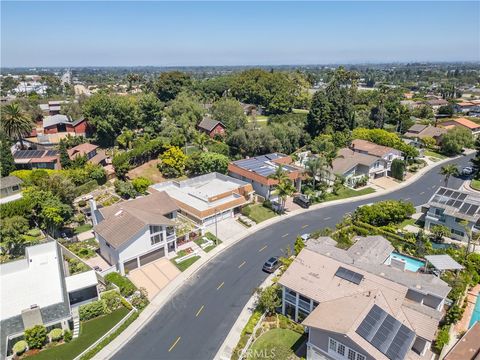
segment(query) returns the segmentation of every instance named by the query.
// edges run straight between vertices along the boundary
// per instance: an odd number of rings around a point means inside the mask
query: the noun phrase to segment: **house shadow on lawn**
[[[300,358],[306,358],[307,353],[307,349],[306,345],[308,338],[308,334],[304,333],[295,343],[292,347],[292,349],[297,357]]]

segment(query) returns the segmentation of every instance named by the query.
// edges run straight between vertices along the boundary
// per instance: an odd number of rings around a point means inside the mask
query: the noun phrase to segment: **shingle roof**
[[[416,124],[412,126],[408,129],[408,133],[409,132],[417,133],[420,132],[426,128],[427,126],[428,125]]]
[[[464,335],[445,356],[444,360],[476,360],[480,359],[480,322],[476,322]]]
[[[93,229],[112,246],[117,248],[128,241],[142,230],[146,225],[173,225],[176,223],[163,216],[179,209],[178,207],[166,192],[156,192],[144,197],[116,204],[99,210],[104,219]]]
[[[48,116],[44,117],[43,122],[43,126],[44,128],[52,126],[59,124],[70,123],[72,122],[70,118],[68,116],[60,114],[56,114],[58,115]]]
[[[372,142],[361,139],[354,139],[351,144],[351,149],[356,150],[367,152],[370,155],[381,157],[391,152],[400,154],[400,151],[392,148],[376,144]]]
[[[98,146],[93,144],[88,143],[84,143],[76,146],[68,150],[67,149],[68,156],[69,154],[70,159],[72,159],[77,156],[81,156],[85,155],[98,148]]]
[[[214,120],[208,117],[204,117],[198,125],[199,128],[206,130],[210,132],[211,131],[219,124],[220,124],[223,126],[224,126],[220,121]]]
[[[347,148],[343,148],[338,151],[337,157],[332,163],[332,172],[335,174],[343,174],[359,164],[369,166],[375,163],[378,159],[377,157],[370,155],[359,153]]]
[[[3,189],[12,187],[18,185],[22,184],[23,182],[21,179],[15,176],[8,176],[0,179],[0,188]]]

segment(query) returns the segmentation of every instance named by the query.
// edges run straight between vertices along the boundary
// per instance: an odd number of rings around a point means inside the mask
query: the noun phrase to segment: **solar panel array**
[[[377,305],[373,306],[356,331],[359,335],[367,341],[391,360],[403,360],[411,347],[415,337],[415,333],[386,312]]]
[[[236,165],[243,168],[256,173],[262,176],[267,177],[275,173],[276,166],[266,163],[269,161],[277,159],[283,157],[278,154],[274,153],[272,154],[264,155],[253,158],[240,160],[235,162]]]
[[[49,151],[41,150],[18,150],[20,151],[16,151],[13,155],[15,159],[21,159],[36,158],[40,158],[44,156],[54,156],[58,155],[58,151],[54,150],[47,150]]]
[[[466,215],[471,216],[475,215],[480,209],[480,205],[475,204],[465,201],[468,195],[464,193],[455,190],[447,189],[442,187],[437,191],[433,197],[432,201],[441,204],[455,208],[458,212]]]
[[[343,267],[339,267],[335,274],[335,276],[339,277],[343,279],[358,285],[362,281],[363,277],[364,276],[360,274],[350,270]]]

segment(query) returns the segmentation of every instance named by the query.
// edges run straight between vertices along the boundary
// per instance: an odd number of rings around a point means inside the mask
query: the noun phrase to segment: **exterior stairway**
[[[78,307],[74,307],[73,309],[72,307],[73,325],[74,323],[73,334],[73,339],[77,338],[79,336],[80,328],[79,312]]]

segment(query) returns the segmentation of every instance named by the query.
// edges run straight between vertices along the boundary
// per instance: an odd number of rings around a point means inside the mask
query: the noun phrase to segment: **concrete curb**
[[[255,226],[247,228],[246,232],[237,237],[232,237],[230,241],[225,241],[195,263],[166,286],[160,293],[155,296],[147,307],[140,313],[139,317],[116,338],[112,342],[107,345],[96,355],[95,359],[108,359],[115,355],[123,346],[127,342],[150,321],[153,317],[163,306],[182,286],[215,257],[229,248],[241,240],[253,234],[258,231],[283,220],[300,214],[316,210],[330,206],[333,206],[347,202],[354,202],[386,195],[403,188],[418,180],[424,174],[447,162],[453,161],[465,155],[460,155],[453,158],[447,158],[421,169],[409,179],[398,186],[394,188],[380,191],[352,198],[348,198],[330,201],[314,205],[307,209],[298,209],[283,215],[269,219]]]

